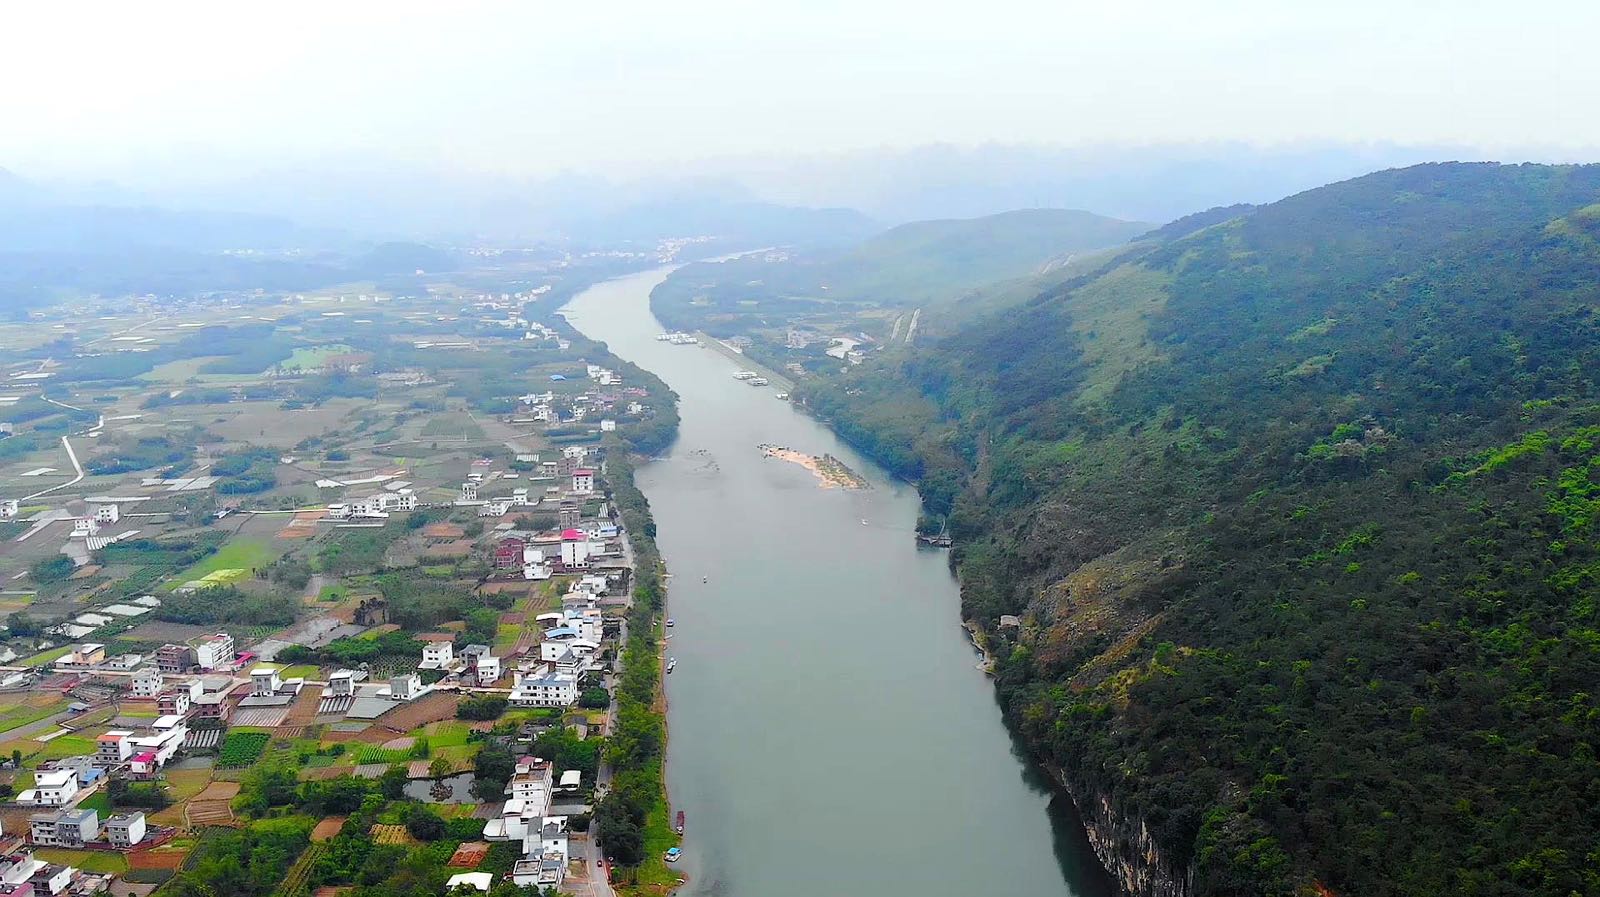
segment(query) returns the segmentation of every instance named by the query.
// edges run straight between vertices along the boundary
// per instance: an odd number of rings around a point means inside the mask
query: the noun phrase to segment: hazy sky
[[[1508,146],[1600,146],[1599,3],[1423,0],[1096,2],[989,0],[978,2],[676,2],[362,3],[360,2],[21,4],[8,8],[0,82],[0,166],[37,176],[216,174],[311,161],[356,158],[533,174],[567,168],[629,174],[708,156],[822,152],[943,142],[1088,143],[1231,139],[1266,143],[1318,139]]]

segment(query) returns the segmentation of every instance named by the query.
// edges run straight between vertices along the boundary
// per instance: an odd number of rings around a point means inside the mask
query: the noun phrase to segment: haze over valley
[[[1600,897],[1600,140],[1597,11],[1586,4],[1144,4],[821,2],[785,10],[703,0],[590,8],[503,3],[31,8],[15,11],[0,100],[0,809],[0,890],[12,897],[666,897],[1061,895],[1065,897]]]

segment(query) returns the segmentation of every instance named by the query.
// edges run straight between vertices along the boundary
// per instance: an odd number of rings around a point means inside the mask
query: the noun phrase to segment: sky
[[[1581,157],[1600,143],[1600,54],[1591,51],[1600,21],[1599,3],[1402,0],[1321,2],[989,0],[981,2],[653,2],[376,3],[25,3],[9,10],[0,78],[0,166],[30,177],[121,179],[202,178],[295,164],[394,164],[531,176],[572,170],[630,177],[705,159],[793,155],[945,144],[1093,145],[1225,140],[1267,144],[1314,140],[1463,145],[1493,149],[1537,145]]]

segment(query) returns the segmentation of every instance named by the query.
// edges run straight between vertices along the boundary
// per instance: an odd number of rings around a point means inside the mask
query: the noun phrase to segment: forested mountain
[[[806,316],[827,315],[861,304],[900,307],[957,300],[976,288],[1033,274],[1065,263],[1078,254],[1120,245],[1148,230],[1150,226],[1075,210],[1028,209],[971,219],[924,221],[898,226],[844,248],[754,255],[722,262],[691,265],[675,273],[652,294],[652,310],[670,328],[705,330],[721,337],[747,333],[753,328],[796,322]]]
[[[931,527],[947,519],[963,584],[964,612],[987,632],[1008,719],[1075,793],[1108,864],[1130,889],[1147,894],[1600,895],[1600,168],[1442,164],[1389,171],[1168,227],[1091,274],[1060,282],[1017,308],[960,327],[934,344],[876,354],[843,374],[804,381],[796,394],[853,440],[922,484]]]

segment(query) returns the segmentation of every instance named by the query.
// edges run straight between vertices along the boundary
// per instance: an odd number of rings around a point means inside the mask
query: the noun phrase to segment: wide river
[[[1014,749],[978,657],[959,624],[958,590],[943,553],[915,547],[918,496],[767,389],[734,380],[737,363],[715,349],[659,342],[647,295],[669,272],[660,269],[599,284],[572,299],[565,314],[580,331],[662,378],[680,397],[681,433],[668,455],[640,468],[638,483],[651,503],[671,581],[668,610],[676,622],[666,648],[678,665],[666,681],[669,704],[668,790],[675,809],[686,811],[685,894],[727,897],[970,897],[974,895],[1107,895],[1113,892],[1090,852],[1069,800],[1051,794]],[[762,457],[761,442],[842,458],[872,484],[865,491],[826,489],[801,466]]]

